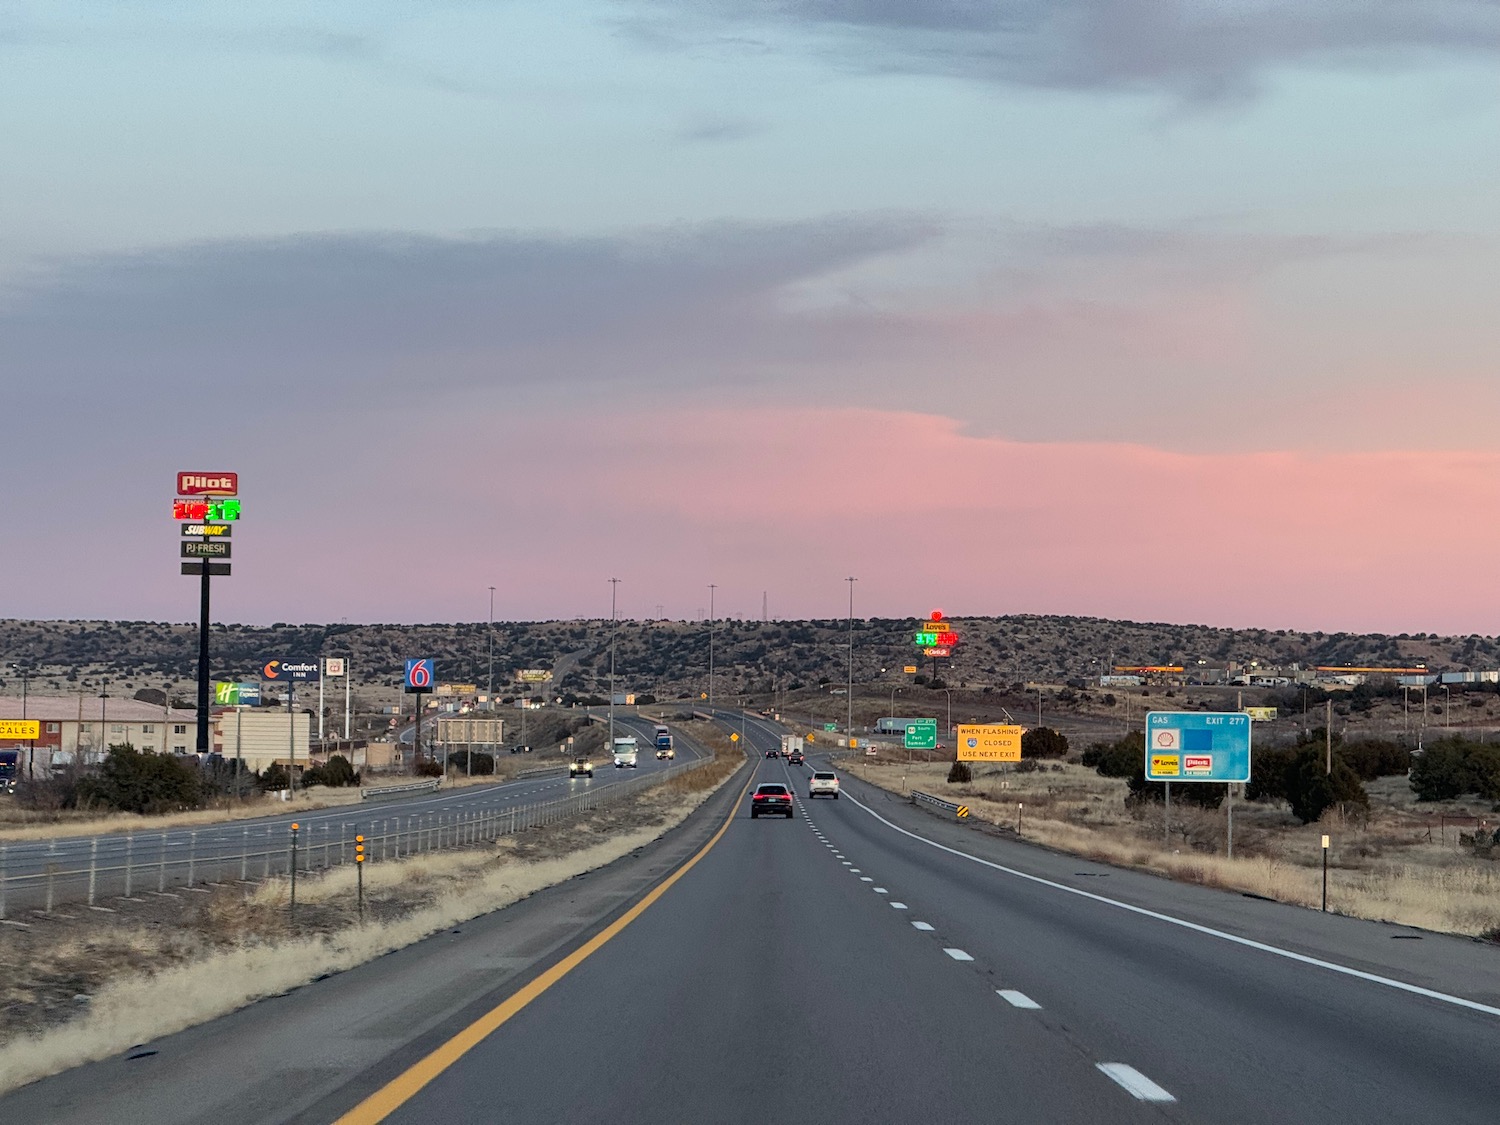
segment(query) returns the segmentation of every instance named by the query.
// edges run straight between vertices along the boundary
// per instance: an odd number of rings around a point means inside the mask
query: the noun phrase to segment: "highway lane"
[[[326,865],[335,850],[351,849],[355,833],[376,834],[391,851],[406,851],[413,841],[430,841],[437,825],[450,825],[464,818],[498,815],[641,776],[672,763],[658,762],[649,748],[655,721],[633,716],[616,716],[617,726],[641,739],[638,770],[615,770],[601,754],[594,778],[570,778],[563,772],[503,783],[460,786],[427,793],[320,809],[298,809],[293,802],[285,813],[218,824],[151,830],[146,820],[138,831],[5,843],[2,869],[7,879],[31,879],[9,888],[9,909],[40,905],[47,891],[41,879],[49,868],[57,873],[54,890],[58,902],[75,900],[85,894],[90,863],[100,870],[96,895],[124,892],[127,865],[132,868],[131,889],[178,886],[189,881],[259,873],[288,845],[291,823],[299,824],[299,842],[310,865]],[[705,756],[692,738],[678,735],[678,763]],[[382,846],[371,858],[385,858],[387,847]]]
[[[162,1043],[162,1063],[110,1061],[0,1100],[0,1117],[77,1122],[332,1121],[510,997],[534,996],[391,1112],[390,1121],[662,1122],[855,1122],[942,1119],[960,1122],[1474,1122],[1494,1119],[1500,992],[1497,950],[1436,935],[1393,942],[1403,930],[1303,911],[1111,869],[945,823],[852,779],[840,801],[806,801],[805,770],[756,756],[755,776],[796,785],[797,818],[751,821],[742,804],[715,846],[625,927],[544,990],[536,973],[572,952],[700,844],[711,825],[686,826],[661,848],[386,959]],[[1480,1003],[1486,1011],[1380,984],[1382,976]],[[744,725],[755,755],[774,743],[778,729],[752,717]],[[254,1093],[238,1095],[201,1075],[255,1075]],[[539,939],[529,925],[554,935],[573,923],[572,939]],[[1343,964],[1361,977],[1286,955]]]
[[[1155,1119],[1212,1122],[1493,1120],[1500,1024],[1500,975],[1495,950],[1427,934],[1421,955],[1390,952],[1390,929],[1143,879],[1126,889],[1133,899],[1154,889],[1189,927],[1015,876],[928,845],[870,813],[889,804],[918,836],[941,824],[854,781],[843,801],[805,801],[805,770],[761,759],[758,776],[796,783],[805,831],[776,837],[781,822],[736,820],[717,848],[652,910],[415,1095],[391,1120],[516,1118],[533,1121],[672,1120],[675,1105],[706,1121],[868,1121],[940,1116],[953,1120],[1080,1121]],[[1273,917],[1249,927],[1295,956],[1346,960],[1353,972],[1451,988],[1487,1012],[1216,937],[1191,916],[1225,904]],[[560,1049],[607,1062],[556,1082],[546,1063]],[[1079,880],[1112,877],[1108,869],[1049,854],[1050,868],[1089,869]],[[772,744],[774,725],[750,718],[744,729],[758,752]],[[973,847],[977,835],[955,828],[948,834]],[[1037,850],[1012,844],[1024,864]]]

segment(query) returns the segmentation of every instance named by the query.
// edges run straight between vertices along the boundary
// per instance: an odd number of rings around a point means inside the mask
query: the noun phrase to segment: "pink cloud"
[[[235,538],[235,576],[218,587],[215,617],[232,621],[390,621],[483,619],[492,583],[499,617],[607,616],[610,576],[619,577],[622,614],[695,617],[715,582],[719,612],[758,617],[764,591],[774,616],[840,616],[847,610],[845,576],[857,576],[856,611],[860,616],[917,616],[937,606],[952,614],[1055,613],[1277,628],[1497,633],[1500,615],[1475,588],[1486,582],[1500,537],[1488,515],[1500,505],[1500,452],[1454,451],[1196,453],[1110,443],[1029,443],[973,434],[952,418],[912,412],[777,407],[547,410],[498,408],[486,398],[459,415],[436,411],[392,422],[403,446],[334,439],[317,457],[316,487],[292,489],[265,466],[234,460],[243,480],[247,517]],[[194,590],[176,572],[174,532],[165,503],[172,477],[161,476],[161,501],[103,514],[97,532],[111,543],[107,583],[94,556],[62,554],[27,572],[15,614],[189,619],[195,611]]]

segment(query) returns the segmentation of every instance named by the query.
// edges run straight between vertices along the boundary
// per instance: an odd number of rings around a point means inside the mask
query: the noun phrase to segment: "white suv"
[[[808,797],[810,799],[820,796],[831,796],[836,800],[839,796],[839,781],[835,773],[828,771],[813,772],[809,782]]]

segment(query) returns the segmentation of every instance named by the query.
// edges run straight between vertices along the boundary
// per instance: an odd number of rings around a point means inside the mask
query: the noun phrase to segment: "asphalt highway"
[[[442,832],[476,817],[499,815],[642,776],[671,763],[657,762],[651,740],[655,722],[634,715],[616,715],[621,732],[638,736],[640,749],[638,769],[616,769],[600,754],[593,778],[569,778],[565,770],[510,782],[470,785],[320,809],[299,809],[292,801],[286,813],[218,824],[7,843],[0,871],[8,882],[6,907],[11,911],[42,906],[48,893],[46,874],[53,871],[51,894],[58,903],[81,900],[87,893],[89,870],[94,869],[95,897],[125,893],[128,874],[130,891],[165,889],[196,881],[263,874],[272,859],[283,864],[292,822],[299,825],[300,866],[328,866],[339,852],[349,858],[356,833],[372,837],[372,860],[440,841]],[[678,763],[702,756],[690,739],[678,738]],[[537,766],[566,764],[533,754],[527,762]]]
[[[790,782],[798,796],[795,818],[750,820],[740,778],[658,847],[391,957],[153,1045],[156,1055],[83,1067],[0,1100],[0,1119],[129,1123],[313,1121],[651,1123],[670,1122],[1255,1122],[1493,1122],[1500,1099],[1500,950],[1478,943],[1330,916],[1095,865],[959,826],[846,777],[840,800],[806,800],[806,770],[760,756],[779,731],[752,716],[745,724],[754,780]]]

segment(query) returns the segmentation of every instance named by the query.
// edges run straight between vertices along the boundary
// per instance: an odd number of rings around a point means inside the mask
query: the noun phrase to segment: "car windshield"
[[[766,784],[760,786],[758,790],[759,794],[779,795],[787,793],[785,786],[777,784]]]

